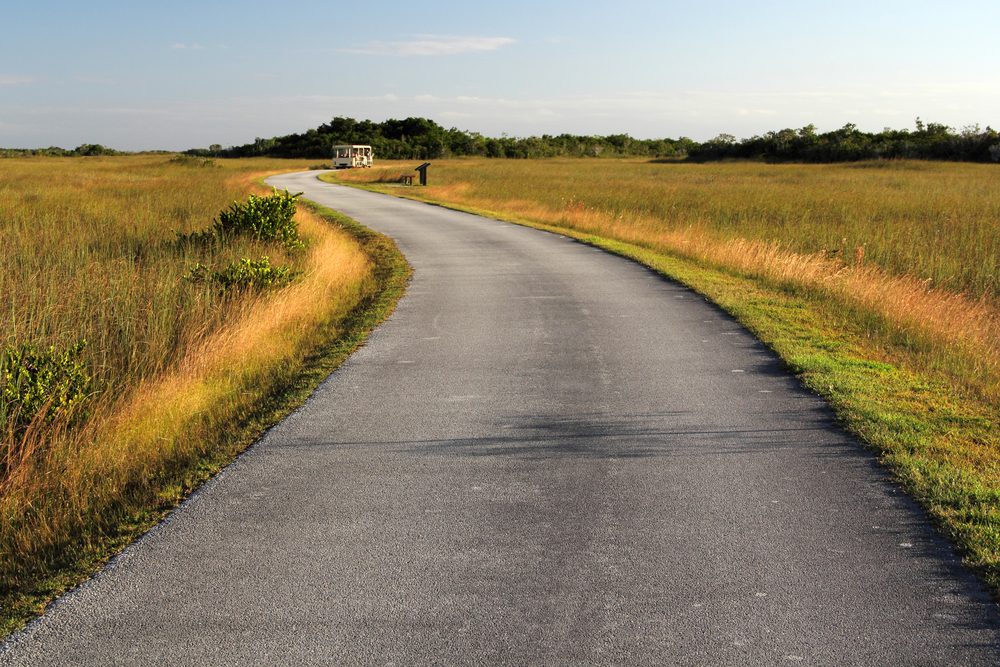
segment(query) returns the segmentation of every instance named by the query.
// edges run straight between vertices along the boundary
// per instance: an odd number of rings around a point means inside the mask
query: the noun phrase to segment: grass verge
[[[409,278],[410,269],[393,242],[336,212],[306,203],[300,217],[303,229],[313,229],[310,253],[325,260],[312,265],[303,280],[270,299],[249,304],[237,319],[211,336],[175,370],[142,385],[121,411],[73,434],[70,442],[87,447],[59,447],[23,474],[46,472],[51,484],[25,486],[31,493],[19,493],[15,482],[2,495],[3,529],[0,544],[0,635],[6,635],[43,610],[49,601],[94,573],[107,560],[156,523],[201,483],[216,473],[271,426],[303,402],[312,390],[361,344],[371,330],[391,313]]]
[[[828,400],[844,427],[872,448],[900,484],[923,506],[939,529],[956,545],[968,566],[978,573],[997,599],[1000,594],[1000,412],[989,391],[957,381],[952,373],[928,361],[917,331],[904,335],[876,309],[808,282],[796,282],[780,275],[753,274],[736,263],[713,262],[583,231],[564,224],[554,225],[503,210],[479,208],[413,189],[383,184],[340,181],[334,176],[331,180],[375,191],[410,198],[558,233],[636,261],[701,293],[735,317],[786,362],[808,388]]]

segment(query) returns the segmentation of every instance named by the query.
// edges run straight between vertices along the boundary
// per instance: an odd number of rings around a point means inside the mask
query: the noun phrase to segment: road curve
[[[821,665],[998,664],[998,608],[909,500],[903,498],[860,446],[836,427],[824,403],[801,388],[770,352],[727,316],[691,292],[635,264],[555,235],[417,203],[317,182],[314,173],[273,177],[269,182],[341,211],[396,239],[416,273],[395,314],[304,405],[105,569],[0,648],[0,664],[592,664]]]

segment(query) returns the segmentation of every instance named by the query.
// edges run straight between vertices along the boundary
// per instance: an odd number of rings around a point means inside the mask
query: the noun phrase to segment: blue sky
[[[508,0],[500,2],[299,0],[284,5],[252,1],[70,2],[1,0],[4,29],[0,49],[0,147],[26,147],[99,143],[122,149],[180,149],[217,143],[227,145],[308,129],[338,115],[376,119],[425,115],[444,125],[500,136],[566,132],[592,134],[627,133],[639,137],[687,136],[701,140],[725,132],[740,136],[814,123],[823,131],[852,121],[864,129],[913,126],[915,116],[959,128],[974,124],[1000,126],[1000,3],[994,0],[938,2],[881,0],[827,2],[748,0],[559,2]]]

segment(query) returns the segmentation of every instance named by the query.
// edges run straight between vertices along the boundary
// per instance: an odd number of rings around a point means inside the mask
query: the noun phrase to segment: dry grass
[[[774,165],[755,163],[703,164],[654,164],[632,160],[606,162],[575,160],[491,162],[480,160],[434,162],[429,194],[439,188],[465,184],[467,196],[485,202],[520,200],[560,213],[592,212],[619,228],[633,228],[638,236],[664,229],[697,228],[721,239],[741,238],[780,243],[790,251],[807,254],[822,252],[851,264],[858,247],[865,247],[865,260],[895,275],[909,275],[937,287],[970,295],[1000,297],[1000,275],[997,271],[1000,244],[995,226],[1000,216],[1000,192],[996,187],[996,165],[917,162],[883,162],[830,165]]]
[[[23,600],[37,587],[33,605],[55,592],[45,580],[72,566],[81,553],[101,550],[102,540],[120,524],[174,497],[204,462],[224,462],[244,441],[233,442],[236,426],[295,382],[307,358],[338,335],[337,326],[372,288],[372,263],[354,238],[300,207],[297,219],[308,250],[284,256],[278,245],[241,241],[196,258],[173,244],[174,232],[203,229],[230,200],[243,198],[261,172],[303,167],[276,162],[244,161],[213,168],[171,164],[165,156],[90,160],[0,160],[6,190],[0,215],[0,233],[16,260],[0,267],[0,283],[15,295],[6,305],[5,341],[63,345],[84,335],[92,341],[87,362],[95,370],[96,390],[88,420],[80,426],[42,425],[6,445],[17,453],[0,488],[0,601]],[[264,251],[303,272],[291,286],[270,293],[229,295],[182,279],[195,260],[216,262]]]
[[[223,264],[243,256],[269,255],[278,264],[294,263],[279,247],[271,248],[243,239],[218,249],[178,248],[174,243],[177,234],[204,229],[224,206],[247,192],[239,173],[253,166],[203,167],[172,163],[168,156],[126,158],[46,159],[0,159],[0,242],[5,260],[0,268],[0,322],[0,346],[23,342],[62,348],[83,337],[89,341],[87,360],[102,393],[126,393],[145,377],[154,376],[177,361],[192,344],[219,325],[238,304],[208,285],[194,285],[180,279],[196,261]]]
[[[479,209],[675,254],[794,289],[817,291],[870,318],[872,338],[885,338],[916,351],[910,361],[920,367],[948,374],[953,382],[987,401],[1000,402],[1000,231],[1000,191],[995,186],[998,170],[992,165],[905,162],[838,165],[772,165],[749,163],[710,165],[656,164],[631,160],[613,161],[564,160],[524,161],[451,160],[434,163],[430,187],[418,189],[397,188],[395,192]],[[337,174],[343,180],[376,181],[407,170],[405,165]]]

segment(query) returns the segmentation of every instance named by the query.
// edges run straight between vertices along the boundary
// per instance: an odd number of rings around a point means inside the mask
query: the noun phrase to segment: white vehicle
[[[365,167],[371,167],[373,160],[372,148],[368,145],[339,145],[333,147],[333,155],[332,164],[335,169]]]

